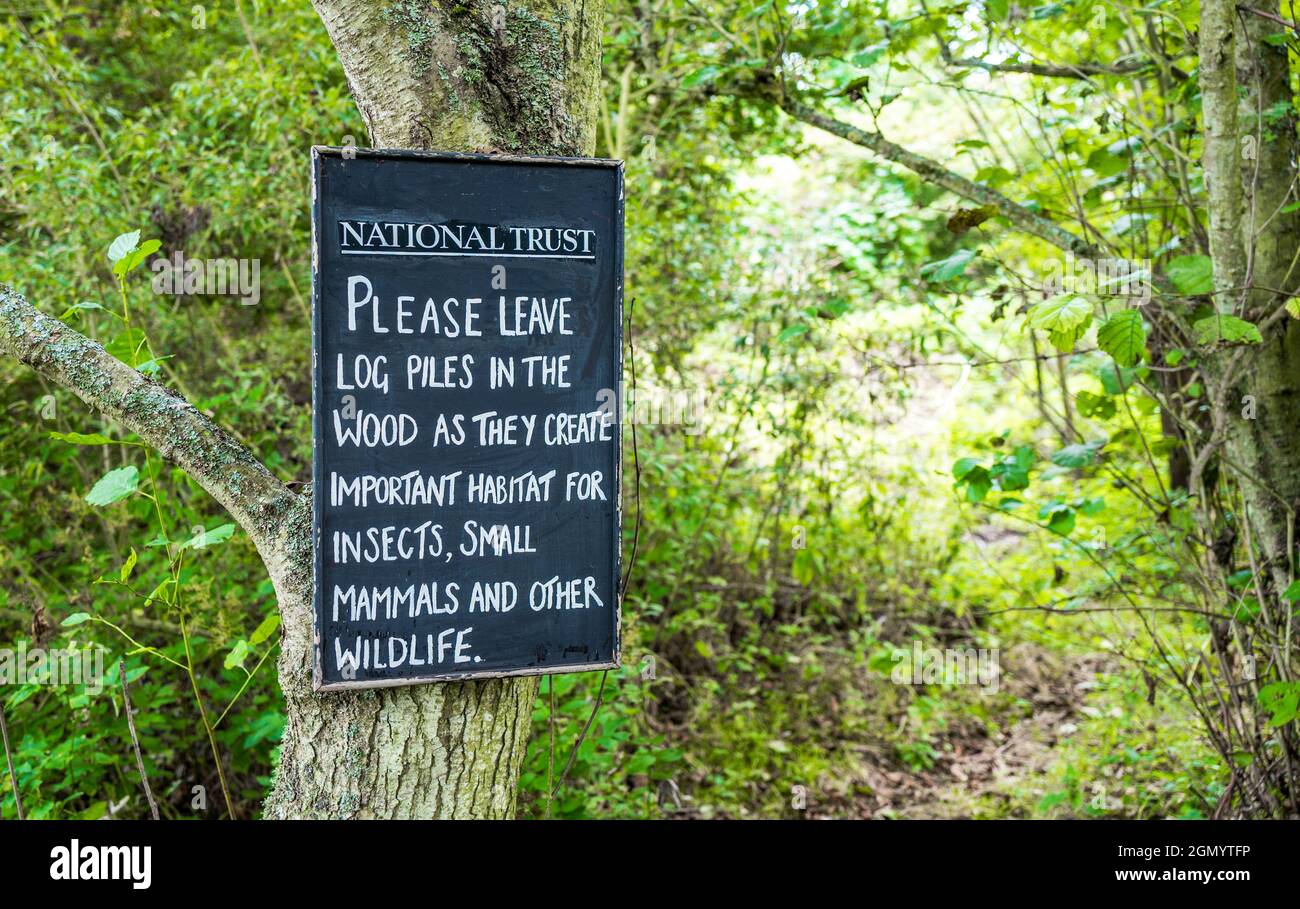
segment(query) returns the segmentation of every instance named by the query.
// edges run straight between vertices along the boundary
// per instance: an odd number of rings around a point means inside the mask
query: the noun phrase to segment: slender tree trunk
[[[1297,264],[1298,222],[1296,213],[1282,212],[1296,181],[1297,142],[1287,50],[1264,41],[1277,27],[1259,16],[1239,13],[1231,0],[1205,0],[1202,5],[1201,80],[1206,134],[1203,161],[1208,186],[1209,232],[1218,310],[1244,316],[1261,325],[1263,344],[1221,352],[1206,365],[1212,382],[1220,382],[1218,406],[1222,408],[1225,449],[1231,466],[1241,472],[1246,524],[1266,578],[1265,591],[1273,601],[1295,577],[1295,516],[1300,504],[1300,323],[1282,308],[1300,285]]]
[[[594,152],[604,0],[532,0],[505,2],[376,3],[371,0],[314,0],[336,49],[375,147],[587,156]],[[275,580],[278,589],[303,606],[303,616],[286,630],[279,674],[288,709],[279,769],[265,812],[268,817],[504,817],[512,814],[538,686],[537,678],[515,678],[373,690],[352,694],[314,695],[310,680],[310,518],[304,509],[293,539],[302,541]]]

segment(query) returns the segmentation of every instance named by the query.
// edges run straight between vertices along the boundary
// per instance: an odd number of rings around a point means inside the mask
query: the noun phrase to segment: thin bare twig
[[[159,813],[157,804],[152,793],[143,762],[141,749],[133,716],[132,706],[130,702],[125,663],[122,659],[119,663],[119,673],[121,682],[124,706],[141,781],[151,812],[153,820],[159,820]]]
[[[2,738],[13,793],[15,801],[17,820],[23,820],[24,817],[16,774],[10,746],[3,704],[0,702],[0,738]]]

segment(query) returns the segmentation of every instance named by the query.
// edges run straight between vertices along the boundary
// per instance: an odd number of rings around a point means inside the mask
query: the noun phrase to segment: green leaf
[[[1135,365],[1145,355],[1146,331],[1141,315],[1136,309],[1126,309],[1112,315],[1098,328],[1097,339],[1099,347],[1108,354],[1121,366],[1127,367]]]
[[[69,615],[60,623],[62,627],[71,627],[82,624],[93,619],[89,613],[82,612],[78,612]]]
[[[1187,255],[1176,257],[1169,262],[1165,272],[1178,293],[1191,296],[1208,294],[1213,291],[1213,267],[1211,259],[1204,255]]]
[[[1113,152],[1107,147],[1102,147],[1094,150],[1090,153],[1086,161],[1087,167],[1094,171],[1098,176],[1103,178],[1113,176],[1126,170],[1129,164],[1128,159]]]
[[[280,621],[280,617],[278,613],[272,613],[265,618],[255,630],[249,639],[250,646],[256,646],[267,640],[274,631],[278,628]]]
[[[59,317],[61,321],[66,320],[72,314],[78,311],[101,310],[108,312],[101,304],[91,301],[81,301],[67,308]]]
[[[107,252],[107,258],[110,263],[116,263],[137,247],[142,232],[138,229],[127,233],[124,233],[115,238],[110,245]]]
[[[60,440],[73,444],[91,446],[96,446],[116,443],[116,441],[97,433],[85,434],[74,432],[63,433],[55,431],[48,432],[49,438]]]
[[[1014,176],[1011,172],[1000,166],[993,166],[981,168],[976,172],[974,179],[978,182],[986,184],[990,186],[996,186],[1010,181]]]
[[[1116,404],[1107,397],[1096,395],[1086,391],[1081,391],[1076,394],[1076,405],[1080,414],[1087,418],[1105,420],[1116,415]]]
[[[723,71],[720,67],[713,65],[707,65],[688,75],[682,80],[680,84],[682,88],[687,89],[715,81]]]
[[[785,343],[808,332],[810,327],[806,324],[801,323],[786,327],[778,335],[776,339],[778,343]]]
[[[992,489],[992,479],[988,471],[982,467],[975,467],[966,473],[957,485],[964,485],[966,489],[967,500],[973,503],[981,502]]]
[[[1300,713],[1300,682],[1276,682],[1261,688],[1257,695],[1257,701],[1264,710],[1272,714],[1268,724],[1275,727],[1281,726],[1297,718]]]
[[[1101,441],[1096,441],[1084,444],[1072,444],[1058,451],[1051,456],[1052,462],[1058,466],[1068,468],[1082,468],[1093,463],[1099,451],[1105,443]]]
[[[1227,314],[1217,314],[1197,321],[1193,325],[1193,335],[1198,345],[1211,346],[1220,342],[1227,343],[1248,343],[1253,344],[1262,343],[1262,336],[1259,330],[1254,324],[1235,316]]]
[[[889,49],[889,41],[884,41],[873,44],[864,50],[854,55],[851,60],[854,65],[861,68],[867,68],[878,62],[881,58]]]
[[[243,664],[249,653],[249,646],[246,640],[240,639],[224,659],[224,669],[231,669],[236,667],[243,668]]]
[[[1137,370],[1132,368],[1120,368],[1113,362],[1108,362],[1103,364],[1099,370],[1098,375],[1104,390],[1107,395],[1115,396],[1124,394],[1129,388],[1133,387]]]
[[[1284,592],[1283,596],[1287,601],[1292,602],[1300,601],[1300,580],[1296,580],[1291,583]]]
[[[122,583],[126,583],[129,579],[138,561],[138,555],[133,546],[125,563],[120,570],[119,579]]]
[[[180,545],[181,549],[191,548],[199,549],[218,544],[230,539],[234,532],[236,526],[232,523],[226,523],[209,530],[201,529],[190,539]]]
[[[1000,459],[988,472],[989,477],[997,482],[1000,489],[1004,491],[1014,491],[1027,488],[1029,484],[1029,472],[1038,456],[1032,445],[1022,445],[1017,447],[1013,453]]]
[[[1074,509],[1064,503],[1049,503],[1040,508],[1039,515],[1040,519],[1046,520],[1048,529],[1062,536],[1066,536],[1074,529],[1076,522],[1076,517]]]
[[[1080,513],[1090,516],[1095,516],[1101,513],[1105,508],[1106,502],[1103,497],[1091,497],[1075,502]]]
[[[93,803],[78,814],[76,819],[84,821],[95,821],[104,818],[108,812],[108,805],[106,801],[101,800]]]
[[[161,245],[159,240],[151,239],[131,250],[114,264],[113,272],[116,276],[120,277],[134,270],[150,256],[157,252]]]
[[[139,484],[138,469],[132,465],[113,470],[100,479],[86,496],[85,501],[94,506],[106,506],[125,498],[137,491]]]
[[[975,458],[967,457],[960,459],[953,464],[952,473],[955,479],[960,480],[964,479],[973,469],[979,466],[979,460]]]
[[[967,266],[976,256],[975,250],[961,249],[944,259],[930,262],[922,266],[920,270],[921,275],[933,282],[946,282],[963,274]]]
[[[1087,329],[1093,319],[1091,302],[1085,297],[1073,294],[1059,294],[1035,305],[1028,315],[1028,323],[1031,327],[1047,331],[1054,346],[1061,351],[1070,350]]]

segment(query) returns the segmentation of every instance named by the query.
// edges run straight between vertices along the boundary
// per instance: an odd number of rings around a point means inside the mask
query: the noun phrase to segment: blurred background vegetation
[[[1058,355],[1023,322],[1039,276],[1061,255],[990,216],[961,225],[962,202],[848,143],[788,118],[764,98],[762,61],[779,38],[789,69],[827,104],[870,114],[890,138],[1044,210],[1084,207],[1144,257],[1165,255],[1175,216],[1124,200],[1157,195],[1158,156],[1146,157],[1116,124],[1158,106],[1155,87],[1129,86],[1121,101],[1081,80],[1048,86],[1013,75],[946,72],[937,32],[979,48],[988,39],[1116,57],[1139,7],[1032,1],[1011,11],[1004,0],[929,8],[919,1],[786,6],[694,0],[613,0],[608,18],[599,154],[627,160],[627,296],[639,408],[688,401],[688,419],[639,420],[625,471],[625,561],[639,532],[626,604],[623,670],[544,679],[521,794],[521,814],[534,817],[1208,817],[1230,780],[1229,761],[1210,743],[1188,691],[1153,668],[1158,644],[1191,668],[1214,630],[1201,614],[1158,607],[1186,603],[1177,548],[1153,540],[1151,511],[1109,471],[1119,469],[1136,489],[1162,488],[1161,419],[1151,397],[1115,384],[1115,363],[1090,345]],[[0,123],[5,151],[0,189],[0,279],[93,338],[115,339],[119,289],[104,252],[116,235],[138,228],[167,255],[260,260],[261,301],[153,295],[145,268],[124,285],[159,377],[230,429],[287,482],[310,482],[308,147],[367,142],[332,47],[309,2],[97,3],[23,0],[0,8]],[[138,448],[70,444],[50,433],[118,434],[73,397],[9,360],[0,362],[0,647],[102,645],[110,672],[103,692],[25,684],[2,691],[26,813],[38,818],[146,816],[115,669],[125,659],[146,767],[164,817],[225,817],[218,761],[237,817],[258,815],[284,720],[274,669],[274,593],[251,543],[184,473],[159,465],[156,496],[92,506],[85,495],[111,469],[145,464]],[[892,677],[920,648],[994,650],[1001,670],[995,685],[897,684]],[[167,557],[150,546],[156,513],[202,537],[166,596],[141,597],[169,579]],[[1086,451],[1067,454],[1069,420],[1105,441],[1107,470]],[[1159,27],[1175,34],[1195,20],[1195,3],[1161,2]],[[7,785],[0,787],[0,814],[14,816]],[[546,797],[550,772],[564,776],[554,800]],[[1194,142],[1170,115],[1173,141]]]

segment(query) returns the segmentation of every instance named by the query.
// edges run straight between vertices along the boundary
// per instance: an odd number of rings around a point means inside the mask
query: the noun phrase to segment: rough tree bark
[[[283,619],[279,679],[286,699],[286,725],[279,767],[263,813],[270,818],[498,818],[513,815],[538,682],[535,678],[474,681],[316,696],[311,690],[312,576],[310,500],[289,490],[245,448],[182,398],[110,356],[101,346],[30,306],[18,293],[0,285],[0,347],[102,411],[186,471],[223,505],[253,540],[274,584]],[[599,84],[604,0],[514,0],[510,3],[315,0],[375,146],[566,155],[593,154]]]
[[[1218,403],[1226,417],[1220,423],[1229,463],[1243,473],[1241,486],[1249,533],[1266,577],[1265,592],[1272,601],[1295,579],[1296,513],[1300,506],[1300,323],[1282,308],[1300,286],[1297,264],[1300,218],[1283,210],[1295,186],[1300,149],[1294,117],[1287,50],[1264,41],[1277,27],[1261,17],[1241,14],[1231,0],[1203,0],[1200,45],[1200,67],[1205,133],[1202,162],[1208,187],[1209,232],[1218,310],[1246,317],[1260,325],[1264,343],[1222,353],[1206,365],[1210,376],[1221,384]]]

